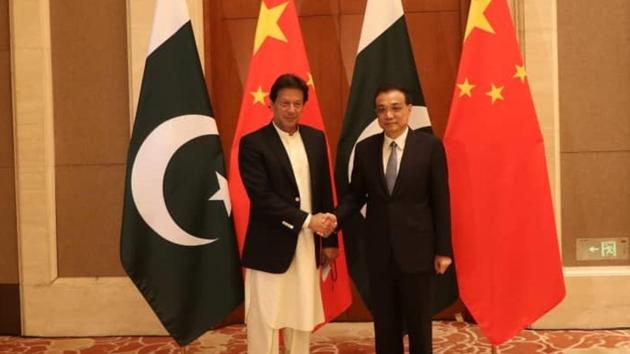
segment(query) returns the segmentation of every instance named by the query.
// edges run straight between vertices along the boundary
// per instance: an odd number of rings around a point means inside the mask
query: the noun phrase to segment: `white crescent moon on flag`
[[[131,172],[131,188],[132,196],[138,212],[146,223],[161,237],[170,242],[184,246],[198,246],[211,243],[217,240],[216,238],[203,238],[192,235],[181,228],[173,219],[167,209],[163,192],[163,186],[166,168],[171,158],[179,148],[189,141],[198,137],[206,135],[218,135],[216,122],[212,117],[201,115],[182,115],[165,121],[153,130],[144,141],[138,151]]]
[[[369,137],[382,132],[382,130],[379,125],[377,118],[374,118],[372,122],[367,126],[366,126],[357,139],[352,149],[348,162],[348,181],[351,181],[351,177],[353,168],[354,154],[356,145],[363,140]],[[414,130],[425,127],[431,126],[427,108],[424,106],[412,106],[412,110],[409,119],[408,125]],[[366,214],[366,206],[364,205],[360,211],[364,218]]]

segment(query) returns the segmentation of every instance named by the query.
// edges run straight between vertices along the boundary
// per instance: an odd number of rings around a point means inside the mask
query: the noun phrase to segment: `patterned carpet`
[[[209,332],[185,348],[180,348],[168,337],[108,337],[86,338],[38,338],[0,337],[0,353],[57,353],[62,354],[79,353],[196,353],[231,354],[243,354],[247,353],[245,328],[241,325],[236,325]],[[511,353],[528,354],[539,353],[596,354],[600,353],[611,354],[630,353],[630,329],[622,330],[599,330],[595,331],[577,330],[550,330],[540,331],[524,330],[511,340],[498,348],[498,353],[506,354]],[[311,353],[326,354],[363,354],[374,353],[372,323],[333,323],[325,327],[312,336]],[[474,354],[491,353],[491,348],[488,342],[483,338],[475,325],[463,322],[435,321],[434,326],[434,353],[461,353]]]

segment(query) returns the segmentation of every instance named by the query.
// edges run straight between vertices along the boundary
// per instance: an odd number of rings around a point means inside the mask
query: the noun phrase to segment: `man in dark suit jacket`
[[[432,352],[431,323],[431,301],[434,276],[445,272],[451,262],[450,218],[449,195],[445,154],[442,142],[430,134],[411,130],[407,124],[412,107],[409,95],[404,89],[396,86],[387,86],[379,89],[374,97],[378,122],[384,132],[365,139],[356,146],[353,170],[348,192],[335,211],[339,224],[342,228],[345,220],[367,203],[366,225],[365,230],[370,288],[372,297],[376,347],[376,352],[380,354],[403,354],[403,319],[406,324],[412,354]]]
[[[324,322],[322,303],[319,288],[319,273],[320,249],[325,262],[329,262],[337,256],[337,236],[327,237],[336,225],[328,215],[321,213],[333,210],[333,204],[326,141],[322,131],[298,124],[302,110],[308,98],[308,87],[302,79],[294,75],[286,74],[279,77],[272,86],[270,95],[273,118],[270,124],[243,137],[240,143],[239,163],[242,179],[250,200],[250,217],[244,246],[242,262],[247,269],[246,280],[246,319],[248,335],[248,353],[278,353],[278,330],[285,328],[285,345],[292,353],[305,354],[309,352],[309,335],[317,324]]]

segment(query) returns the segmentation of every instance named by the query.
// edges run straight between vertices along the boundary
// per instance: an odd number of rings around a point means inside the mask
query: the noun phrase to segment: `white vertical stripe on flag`
[[[186,22],[190,21],[190,17],[188,13],[186,2],[182,0],[157,0],[148,52],[147,56],[149,55],[164,42],[180,29]]]
[[[401,1],[368,0],[366,6],[361,33],[359,45],[357,53],[359,53],[384,32],[401,17],[405,14],[404,13]]]

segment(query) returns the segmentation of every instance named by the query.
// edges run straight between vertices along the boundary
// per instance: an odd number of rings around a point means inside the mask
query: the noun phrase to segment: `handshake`
[[[314,232],[319,235],[325,238],[329,236],[336,229],[337,225],[337,219],[335,215],[330,213],[319,213],[312,215],[308,227]]]

